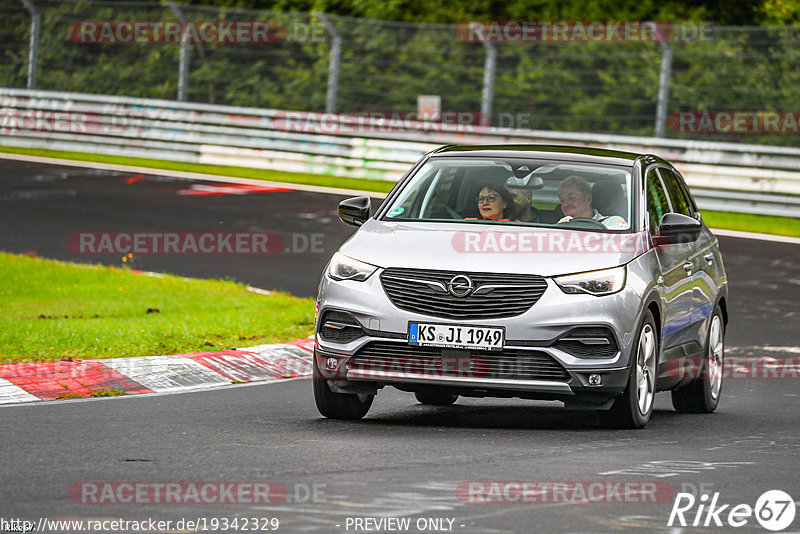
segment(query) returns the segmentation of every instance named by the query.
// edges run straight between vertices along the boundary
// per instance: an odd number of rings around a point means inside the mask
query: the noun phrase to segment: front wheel
[[[374,399],[374,395],[344,394],[333,392],[319,370],[316,359],[316,355],[313,355],[313,388],[316,405],[320,414],[325,417],[333,419],[356,420],[363,418],[369,410]]]
[[[655,323],[652,313],[648,310],[645,314],[638,335],[638,341],[634,354],[627,386],[622,395],[616,399],[609,411],[597,411],[598,417],[603,425],[614,428],[624,428],[635,429],[642,428],[648,423],[652,413],[656,384],[656,363],[658,352],[658,342]]]
[[[717,408],[720,398],[723,374],[724,346],[724,323],[722,317],[721,309],[717,305],[711,319],[706,350],[704,359],[700,366],[699,376],[686,386],[671,392],[673,407],[678,413],[711,413]]]

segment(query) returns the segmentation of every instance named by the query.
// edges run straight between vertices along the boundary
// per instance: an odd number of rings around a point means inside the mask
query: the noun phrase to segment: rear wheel
[[[328,418],[336,419],[355,420],[363,418],[369,410],[374,399],[374,395],[346,394],[336,393],[331,390],[326,379],[322,376],[318,367],[315,354],[313,358],[313,388],[316,405],[320,414]]]
[[[717,306],[711,319],[705,357],[700,367],[699,375],[691,383],[686,386],[671,392],[673,406],[678,413],[712,413],[718,405],[721,392],[723,373],[724,347],[724,324],[719,306]]]
[[[442,406],[448,406],[454,404],[458,398],[458,395],[452,394],[448,394],[437,392],[416,392],[415,396],[418,402],[425,405]]]
[[[649,310],[645,314],[638,335],[638,340],[634,354],[627,386],[622,395],[616,399],[609,411],[597,411],[598,417],[603,425],[614,428],[627,428],[634,429],[643,428],[648,422],[652,413],[656,382],[656,363],[658,352],[658,343],[655,324],[652,314]]]

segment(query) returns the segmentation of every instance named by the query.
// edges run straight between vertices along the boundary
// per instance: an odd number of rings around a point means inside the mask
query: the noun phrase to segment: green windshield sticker
[[[388,216],[390,217],[394,217],[403,213],[404,209],[403,207],[397,207],[392,209],[388,212]]]

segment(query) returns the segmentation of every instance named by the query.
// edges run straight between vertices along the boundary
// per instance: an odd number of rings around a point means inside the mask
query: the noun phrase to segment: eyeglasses
[[[483,196],[478,196],[477,198],[478,204],[483,204],[484,202],[493,203],[499,198],[499,196],[494,194],[489,194],[491,195]]]

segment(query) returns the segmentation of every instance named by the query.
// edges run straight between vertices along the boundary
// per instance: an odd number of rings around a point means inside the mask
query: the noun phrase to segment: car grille
[[[571,331],[556,342],[554,347],[578,358],[613,358],[618,351],[616,340],[611,330],[605,327],[580,327]]]
[[[382,273],[380,278],[385,292],[393,304],[401,309],[441,317],[459,319],[501,318],[517,316],[528,310],[541,296],[547,288],[547,283],[543,277],[535,275],[481,273],[466,273],[454,271],[438,271],[430,270],[389,268]],[[445,289],[450,281],[457,275],[468,275],[472,280],[476,289],[484,285],[496,285],[501,286],[482,294],[471,294],[466,297],[455,297]],[[434,282],[430,286],[424,282]]]
[[[512,349],[504,349],[500,351],[475,351],[413,346],[401,343],[379,342],[370,342],[363,347],[348,361],[348,369],[371,371],[389,371],[402,374],[427,375],[433,378],[438,377],[485,378],[524,380],[549,380],[566,381],[571,377],[564,368],[549,355],[543,352]]]

